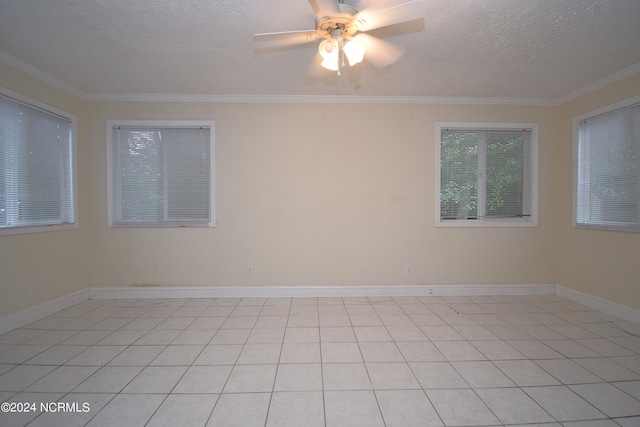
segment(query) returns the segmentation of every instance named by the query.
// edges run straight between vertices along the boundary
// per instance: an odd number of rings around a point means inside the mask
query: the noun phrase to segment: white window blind
[[[532,129],[462,129],[442,128],[440,132],[440,222],[467,221],[528,221],[532,213]]]
[[[113,146],[113,182],[112,225],[163,226],[212,226],[212,138],[210,126],[121,126],[117,125],[112,128]]]
[[[0,95],[0,229],[6,229],[35,226],[74,224],[73,154],[72,120],[52,112]]]
[[[632,105],[601,114],[579,121],[578,126],[578,165],[576,221],[578,225],[640,232],[640,102]]]

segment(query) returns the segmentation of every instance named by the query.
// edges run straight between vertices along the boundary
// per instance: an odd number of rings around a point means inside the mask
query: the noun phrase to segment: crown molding
[[[2,50],[0,50],[0,61],[31,76],[78,98],[85,100],[87,100],[87,95],[82,91],[70,84],[26,62],[21,59]]]
[[[555,99],[555,105],[559,105],[567,102],[592,92],[636,74],[640,72],[640,63],[635,64],[630,66],[608,76],[575,90]]]
[[[443,97],[421,96],[370,96],[348,95],[205,95],[175,94],[116,93],[112,94],[88,94],[86,100],[112,102],[116,101],[133,102],[194,102],[217,103],[290,103],[302,104],[306,103],[319,104],[329,103],[334,104],[464,104],[491,105],[555,105],[554,99],[536,98],[481,97]]]
[[[428,96],[371,96],[349,95],[214,95],[192,94],[144,93],[87,93],[7,52],[0,50],[0,61],[29,75],[85,101],[108,102],[120,101],[125,102],[160,102],[205,103],[267,103],[356,104],[360,103],[373,104],[425,104],[492,105],[549,106],[559,105],[599,89],[640,72],[640,62],[601,79],[556,98],[500,97],[450,97]]]

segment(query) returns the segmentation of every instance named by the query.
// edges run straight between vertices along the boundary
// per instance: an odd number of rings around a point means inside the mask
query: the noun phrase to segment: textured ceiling
[[[426,19],[375,30],[371,33],[406,49],[405,55],[397,62],[381,70],[365,62],[344,71],[340,77],[332,73],[309,76],[310,65],[316,57],[317,42],[292,48],[268,50],[252,42],[253,33],[314,29],[314,0],[0,0],[0,49],[6,57],[23,62],[88,95],[131,94],[229,95],[339,95],[449,97],[503,97],[556,99],[620,71],[640,63],[640,0],[426,0]],[[384,0],[345,0],[359,9]]]

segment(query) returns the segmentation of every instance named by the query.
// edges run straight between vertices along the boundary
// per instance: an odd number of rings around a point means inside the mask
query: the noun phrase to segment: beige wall
[[[558,172],[558,179],[555,203],[558,215],[557,258],[557,270],[556,283],[592,295],[635,308],[640,310],[640,234],[579,229],[573,228],[573,121],[574,117],[640,94],[640,74],[631,77],[566,103],[555,109],[555,127],[557,154],[555,168]]]
[[[0,86],[60,109],[76,115],[78,120],[77,158],[78,166],[79,228],[73,230],[4,236],[0,236],[0,289],[2,293],[0,300],[0,317],[8,315],[87,287],[89,280],[87,242],[91,211],[87,196],[92,189],[89,181],[90,153],[88,125],[89,119],[87,104],[63,92],[15,70],[0,62]],[[29,282],[36,281],[39,291],[31,295],[28,290]]]
[[[349,285],[473,283],[504,284],[554,283],[552,188],[553,184],[551,116],[547,107],[358,104],[225,104],[119,103],[111,102],[94,104],[92,131],[93,156],[92,161],[93,202],[97,223],[92,249],[91,278],[92,286],[125,286],[135,283],[224,286],[241,285]],[[106,121],[120,119],[210,119],[215,120],[217,227],[212,229],[107,229],[106,202]],[[500,121],[540,123],[540,225],[535,229],[436,229],[436,121]],[[413,276],[404,275],[404,264],[413,264]],[[248,265],[254,266],[255,274],[249,278],[245,272]]]
[[[78,230],[0,237],[0,279],[4,298],[0,304],[0,317],[89,286],[126,286],[136,283],[195,286],[471,284],[560,284],[640,309],[637,281],[640,263],[634,262],[640,252],[639,235],[572,229],[572,159],[571,120],[573,116],[639,93],[640,75],[558,107],[528,106],[355,104],[247,104],[139,102],[84,102],[3,65],[0,71],[0,85],[77,115],[79,123],[78,157],[80,226]],[[139,229],[107,227],[106,120],[201,119],[215,120],[217,227],[209,229]],[[438,121],[529,122],[539,123],[539,226],[535,228],[436,229],[436,125]],[[26,289],[30,280],[39,282],[40,292],[31,296]],[[403,269],[406,263],[413,264],[413,275],[405,275]],[[256,273],[249,277],[244,271],[250,264]]]

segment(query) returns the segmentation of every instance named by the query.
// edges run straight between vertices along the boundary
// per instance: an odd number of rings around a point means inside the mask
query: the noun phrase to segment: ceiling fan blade
[[[383,68],[398,60],[403,55],[404,49],[386,41],[372,36],[368,34],[360,33],[355,36],[351,41],[365,49],[365,53],[364,58],[378,68]]]
[[[313,8],[316,13],[316,15],[322,17],[331,15],[335,15],[340,13],[339,5],[338,4],[338,0],[310,0],[315,3],[316,7]]]
[[[264,33],[254,34],[253,37],[254,42],[266,43],[270,43],[274,45],[289,45],[302,44],[312,42],[320,38],[321,37],[316,30],[303,30],[299,31],[292,31],[268,33]]]
[[[367,31],[378,28],[409,21],[424,18],[426,11],[426,7],[423,0],[412,0],[407,2],[379,9],[373,7],[362,10],[356,15],[354,21],[356,28],[360,31]]]

